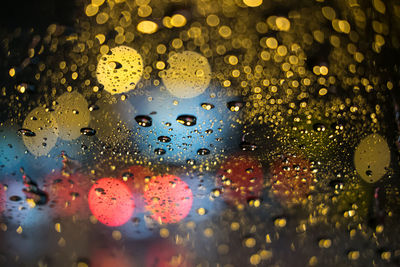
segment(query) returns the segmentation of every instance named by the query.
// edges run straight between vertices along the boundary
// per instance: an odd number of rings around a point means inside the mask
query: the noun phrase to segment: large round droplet
[[[177,117],[176,121],[181,124],[187,126],[192,126],[196,125],[197,118],[195,116],[191,115],[181,115]]]
[[[203,93],[209,85],[211,78],[211,68],[208,62],[207,58],[195,52],[189,51],[183,51],[185,52],[172,54],[169,58],[168,61],[170,68],[166,70],[165,74],[162,78],[164,84],[170,93],[179,98],[191,98],[199,95]]]
[[[152,118],[150,116],[144,115],[139,115],[135,117],[136,122],[141,126],[144,127],[148,127],[152,126]]]
[[[112,94],[119,94],[127,92],[135,88],[141,77],[143,72],[143,63],[142,58],[135,49],[125,46],[119,46],[111,49],[110,52],[102,56],[97,65],[97,80],[103,85],[106,91]]]
[[[206,148],[200,148],[202,149],[198,149],[197,152],[198,155],[206,155],[210,154],[210,150]]]
[[[96,134],[96,130],[95,130],[91,128],[85,127],[86,128],[81,128],[80,130],[81,134],[89,136],[94,136]]]
[[[362,179],[369,183],[373,183],[378,181],[385,175],[390,164],[390,159],[391,155],[389,147],[385,139],[381,135],[377,134],[371,134],[366,137],[360,142],[355,151],[354,156],[354,161],[355,167],[358,173]]]
[[[159,141],[163,143],[167,143],[171,141],[171,138],[167,136],[160,136],[158,137],[158,141]]]

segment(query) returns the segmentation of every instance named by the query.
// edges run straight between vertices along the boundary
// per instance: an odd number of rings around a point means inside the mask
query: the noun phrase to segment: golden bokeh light
[[[71,93],[67,92],[57,98],[55,108],[54,117],[56,120],[59,130],[59,138],[66,140],[72,140],[78,138],[81,134],[80,129],[88,126],[90,121],[90,112],[88,108],[88,103],[84,97],[80,94],[75,91]]]
[[[56,144],[59,132],[57,124],[55,119],[53,115],[43,107],[37,107],[30,112],[26,117],[23,123],[22,128],[27,129],[34,132],[35,136],[28,136],[24,135],[22,136],[24,144],[31,153],[36,156],[43,156],[47,155],[50,151]]]
[[[192,98],[201,94],[207,89],[211,79],[211,68],[208,62],[207,58],[195,52],[189,51],[185,51],[181,53],[176,53],[169,57],[168,61],[170,68],[166,70],[165,74],[162,78],[164,84],[170,93],[179,98]]]
[[[97,67],[97,79],[104,87],[106,91],[112,94],[119,94],[128,92],[134,89],[142,76],[143,70],[143,63],[142,58],[135,49],[125,46],[119,46],[111,49],[110,52],[102,56],[99,61]]]

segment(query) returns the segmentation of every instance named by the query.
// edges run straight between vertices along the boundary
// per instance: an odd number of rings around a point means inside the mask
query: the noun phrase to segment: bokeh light
[[[88,196],[89,207],[93,215],[102,223],[108,226],[119,226],[125,224],[129,220],[133,213],[134,209],[134,202],[129,188],[121,181],[111,178],[102,178],[95,183],[90,190]]]
[[[159,223],[176,223],[182,220],[187,216],[191,209],[193,200],[193,195],[191,190],[187,184],[178,177],[173,175],[160,176],[152,177],[147,184],[144,192],[144,196],[146,203],[146,208],[150,213],[152,218]]]

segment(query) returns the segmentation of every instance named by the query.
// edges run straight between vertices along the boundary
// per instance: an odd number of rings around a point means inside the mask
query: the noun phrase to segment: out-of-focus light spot
[[[319,95],[323,96],[327,94],[328,90],[325,88],[321,88],[319,91]]]
[[[87,6],[85,10],[85,14],[90,17],[96,15],[99,9],[98,6],[91,4],[87,5]]]
[[[179,98],[192,98],[201,94],[205,91],[209,84],[211,79],[211,68],[208,62],[207,58],[195,52],[189,51],[183,51],[185,52],[173,54],[168,60],[170,68],[166,70],[165,74],[162,78],[164,84],[170,93]]]
[[[125,224],[129,220],[133,213],[134,209],[134,202],[129,188],[121,181],[111,178],[102,178],[93,185],[89,192],[88,198],[90,210],[97,219],[102,223],[108,226],[119,226]]]
[[[171,21],[171,25],[175,27],[183,27],[186,23],[187,22],[186,17],[180,14],[176,14],[172,16]]]
[[[91,1],[92,5],[97,6],[101,6],[105,1],[106,0],[93,0]]]
[[[220,20],[218,16],[217,15],[211,14],[212,15],[208,15],[206,19],[207,24],[212,27],[218,26],[218,25],[220,22]]]
[[[107,13],[103,12],[99,13],[96,17],[96,22],[99,24],[103,24],[107,22],[109,18],[109,15]]]
[[[56,144],[59,132],[57,124],[55,119],[51,113],[47,111],[42,107],[37,107],[28,114],[24,121],[23,125],[23,129],[27,129],[33,132],[34,134],[33,136],[27,135],[23,135],[22,138],[26,147],[33,155],[38,156],[42,156],[47,155],[54,146]]]
[[[287,18],[283,17],[277,17],[275,22],[277,27],[280,31],[288,31],[290,30],[290,26],[291,26],[290,22]]]
[[[355,151],[354,156],[354,162],[357,172],[363,180],[369,183],[374,183],[380,180],[386,173],[388,168],[389,168],[391,155],[389,147],[385,139],[381,135],[377,134],[371,134],[361,140]]]
[[[146,203],[146,209],[150,212],[153,219],[160,223],[177,223],[186,217],[191,210],[193,199],[193,195],[191,190],[187,184],[178,177],[171,175],[152,177],[146,186],[144,196]]]
[[[305,199],[311,189],[313,183],[314,177],[311,167],[311,163],[307,160],[299,156],[284,156],[276,160],[271,166],[272,175],[271,180],[271,185],[272,191],[277,198],[282,201],[289,204],[292,203],[299,203]]]
[[[90,119],[90,112],[88,109],[88,103],[84,97],[80,94],[75,91],[71,93],[65,93],[58,98],[57,97],[54,115],[58,126],[59,132],[59,138],[66,140],[72,140],[77,138],[81,136],[80,129],[88,126]]]
[[[14,68],[11,68],[9,71],[9,75],[10,77],[14,77],[16,72]]]
[[[217,183],[223,187],[223,193],[222,195],[225,200],[232,204],[244,204],[249,200],[260,196],[263,185],[263,173],[261,164],[255,159],[246,155],[241,155],[237,156],[231,156],[221,165],[217,175]]]
[[[158,28],[158,26],[155,22],[147,20],[146,20],[138,23],[137,28],[138,31],[145,34],[151,34],[156,32]]]
[[[97,78],[99,83],[103,84],[106,91],[112,94],[116,94],[125,93],[135,88],[141,77],[143,72],[143,63],[142,58],[135,49],[125,46],[119,46],[111,49],[109,53],[102,56],[97,65]]]
[[[278,47],[278,43],[276,39],[273,37],[269,37],[268,39],[267,37],[266,43],[267,47],[271,49],[276,49]]]
[[[263,0],[243,0],[243,3],[248,6],[251,7],[256,7],[260,6],[263,2]]]

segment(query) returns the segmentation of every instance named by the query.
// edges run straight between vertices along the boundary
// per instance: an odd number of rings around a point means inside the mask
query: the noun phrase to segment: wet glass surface
[[[228,0],[127,0],[26,1],[17,0],[2,8],[0,38],[0,266],[65,266],[90,267],[160,266],[400,266],[399,132],[400,128],[399,87],[400,5],[398,1],[367,0],[332,1]]]

